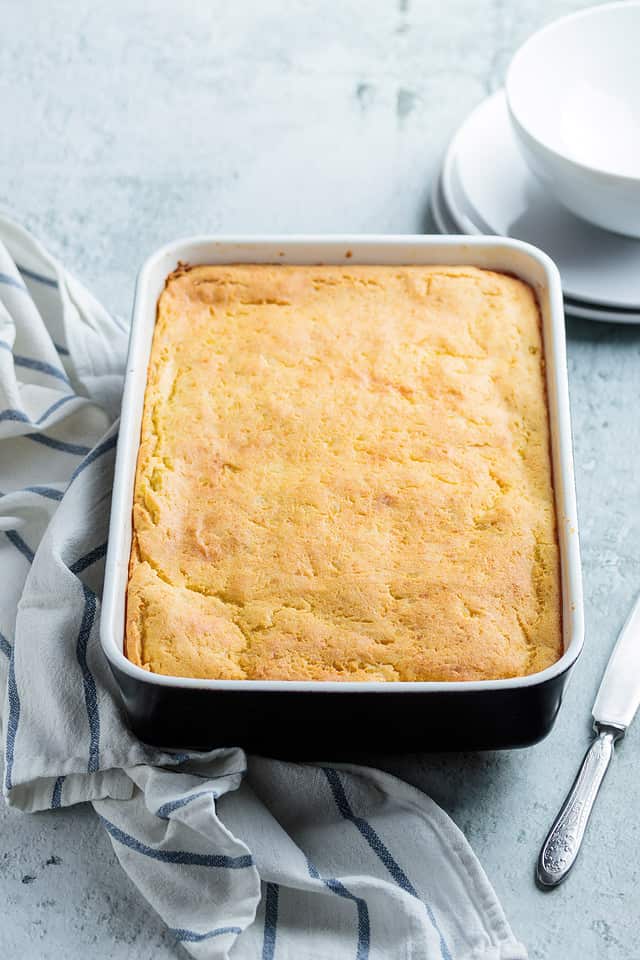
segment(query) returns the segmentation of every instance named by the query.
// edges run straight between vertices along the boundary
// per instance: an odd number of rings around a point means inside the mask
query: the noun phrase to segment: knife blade
[[[631,723],[640,704],[640,597],[638,597],[621,631],[604,673],[592,711],[595,723],[602,725],[611,725],[625,730]]]
[[[536,874],[538,882],[544,889],[554,888],[565,879],[572,867],[578,854],[595,800],[614,753],[615,743],[622,738],[633,720],[640,703],[640,595],[636,600],[618,638],[608,662],[592,710],[595,738],[587,751],[575,781],[542,846],[538,860]]]

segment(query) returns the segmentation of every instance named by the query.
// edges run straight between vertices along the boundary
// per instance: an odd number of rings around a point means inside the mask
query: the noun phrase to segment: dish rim
[[[584,640],[583,601],[566,358],[566,343],[560,273],[550,257],[533,245],[511,238],[462,235],[299,234],[291,235],[199,235],[178,239],[159,248],[146,259],[137,276],[116,457],[99,640],[109,663],[133,680],[156,686],[188,689],[278,692],[387,693],[463,693],[507,690],[540,685],[570,670],[580,654]],[[555,417],[549,401],[550,436],[554,466],[554,491],[561,560],[563,654],[553,665],[530,675],[503,679],[462,681],[401,681],[231,680],[182,677],[153,673],[131,662],[124,653],[124,617],[119,628],[118,604],[127,592],[133,488],[140,438],[140,424],[151,341],[159,293],[154,275],[165,270],[161,285],[180,261],[188,260],[193,249],[202,250],[202,259],[190,263],[333,263],[352,265],[359,264],[479,266],[462,255],[468,251],[475,259],[509,250],[535,265],[544,279],[535,283],[525,279],[534,288],[543,319],[547,394],[553,385]],[[153,322],[149,324],[148,349],[142,357],[143,326],[149,310],[153,310]],[[431,252],[436,259],[415,260],[416,250]],[[385,260],[384,250],[393,251],[396,259]],[[496,265],[484,269],[512,272]],[[314,256],[303,252],[309,248],[318,252]],[[364,251],[370,259],[362,261]]]

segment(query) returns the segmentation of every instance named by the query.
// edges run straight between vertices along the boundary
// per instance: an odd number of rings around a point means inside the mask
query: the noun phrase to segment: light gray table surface
[[[108,4],[0,0],[0,209],[32,228],[113,311],[128,315],[138,264],[153,248],[181,234],[223,232],[429,232],[428,191],[446,141],[469,110],[500,84],[511,52],[540,23],[582,5],[568,0],[340,0],[197,2],[114,0]],[[532,960],[636,960],[640,955],[639,867],[640,725],[624,741],[596,810],[585,851],[567,885],[548,895],[534,888],[533,867],[538,847],[588,743],[590,708],[605,660],[640,582],[640,328],[568,320],[567,331],[586,603],[587,643],[553,734],[534,748],[507,753],[428,755],[398,758],[384,765],[430,793],[466,832]],[[0,944],[4,955],[22,958],[184,958],[122,872],[94,812],[84,807],[29,816],[5,810],[0,801]]]

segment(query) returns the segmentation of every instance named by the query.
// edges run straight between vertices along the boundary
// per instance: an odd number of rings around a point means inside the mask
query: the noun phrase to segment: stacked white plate
[[[561,274],[567,314],[609,322],[640,323],[640,240],[608,232],[576,217],[550,197],[529,170],[521,155],[511,127],[504,92],[499,90],[476,108],[455,135],[446,153],[441,172],[432,193],[432,212],[438,230],[445,233],[502,235],[530,242],[547,252],[558,265]]]

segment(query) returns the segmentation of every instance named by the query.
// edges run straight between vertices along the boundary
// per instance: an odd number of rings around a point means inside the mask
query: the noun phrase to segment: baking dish
[[[167,747],[205,748],[234,745],[273,755],[306,756],[318,755],[349,756],[372,750],[493,749],[524,746],[543,738],[554,724],[566,682],[583,644],[583,608],[566,365],[562,292],[557,268],[544,253],[520,241],[489,237],[383,236],[295,237],[199,237],[177,241],[155,252],[142,267],[137,281],[116,462],[101,623],[101,643],[120,689],[131,727],[142,740]],[[554,664],[538,674],[504,680],[452,682],[358,682],[246,680],[239,681],[181,678],[153,674],[129,662],[123,651],[125,604],[131,536],[131,511],[148,361],[156,316],[157,301],[167,276],[181,261],[193,264],[232,262],[473,265],[518,275],[535,289],[542,313],[555,494],[561,562],[564,655]]]

